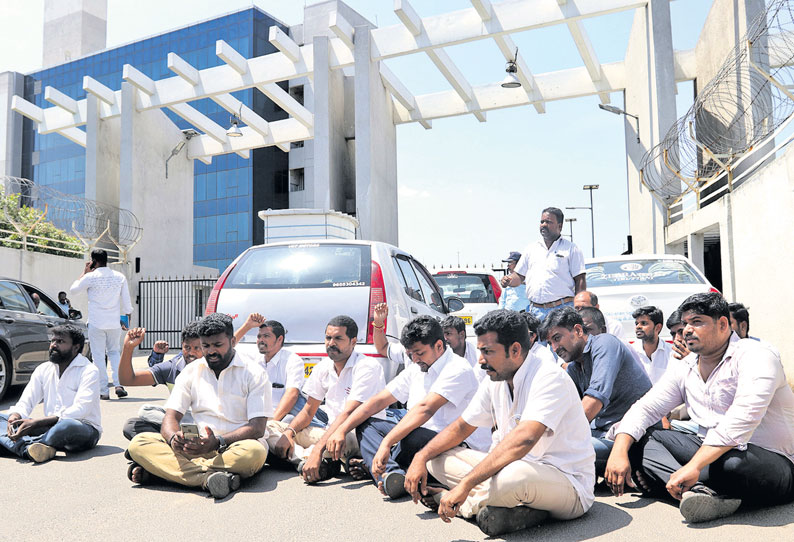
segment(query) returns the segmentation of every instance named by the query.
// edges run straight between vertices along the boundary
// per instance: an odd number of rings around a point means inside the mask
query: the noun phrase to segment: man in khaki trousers
[[[537,524],[549,516],[562,521],[582,516],[593,505],[594,465],[595,454],[591,443],[590,430],[575,386],[570,378],[555,364],[531,354],[528,330],[522,315],[511,311],[497,310],[489,313],[475,323],[481,368],[486,371],[490,381],[483,381],[464,413],[416,454],[406,474],[405,487],[415,500],[436,509],[447,524],[456,515],[475,519],[483,533],[493,536],[526,528]],[[489,453],[469,449],[460,445],[478,427],[494,427]],[[427,487],[428,472],[449,490]]]

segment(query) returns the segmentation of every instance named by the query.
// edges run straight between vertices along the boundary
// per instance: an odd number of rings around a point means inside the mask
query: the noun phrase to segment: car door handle
[[[418,310],[414,307],[411,307],[410,309],[411,313],[416,314],[418,314]]]
[[[0,317],[0,322],[6,323],[7,324],[11,324],[15,323],[15,319],[8,317]]]

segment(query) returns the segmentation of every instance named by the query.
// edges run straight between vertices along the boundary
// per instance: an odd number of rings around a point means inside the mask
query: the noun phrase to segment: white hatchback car
[[[688,258],[678,255],[632,255],[586,260],[587,289],[597,295],[600,309],[610,320],[620,321],[624,329],[624,336],[631,341],[635,338],[635,325],[631,313],[641,306],[653,305],[662,310],[665,321],[674,310],[690,295],[709,291],[718,292]],[[665,324],[661,334],[666,340],[670,340],[670,335]]]
[[[464,307],[459,299],[444,299],[442,292],[423,265],[406,252],[388,243],[356,240],[319,240],[275,243],[251,247],[244,252],[225,270],[216,283],[209,298],[205,313],[221,312],[231,315],[237,329],[251,312],[257,312],[282,323],[286,330],[285,345],[304,358],[306,377],[310,374],[311,368],[325,356],[324,340],[326,324],[332,317],[343,314],[353,317],[359,327],[356,349],[363,354],[379,358],[383,365],[387,381],[394,377],[398,368],[388,360],[379,356],[373,343],[373,312],[376,304],[384,302],[390,307],[385,331],[391,341],[398,341],[403,327],[413,318],[424,313],[442,318],[452,310]],[[256,355],[256,330],[252,330],[243,339],[238,347],[241,352]]]
[[[466,270],[439,271],[432,276],[443,291],[445,298],[452,296],[458,297],[464,302],[464,309],[452,313],[462,318],[466,324],[467,336],[471,337],[475,336],[473,329],[473,323],[489,312],[498,308],[498,303],[501,293],[501,288],[495,277],[488,273],[479,273]]]

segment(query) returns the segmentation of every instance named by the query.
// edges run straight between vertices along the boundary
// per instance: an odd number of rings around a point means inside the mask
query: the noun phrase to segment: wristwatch
[[[217,435],[216,435],[219,445],[217,451],[220,454],[224,452],[225,452],[228,447],[228,445],[226,441],[223,436]]]

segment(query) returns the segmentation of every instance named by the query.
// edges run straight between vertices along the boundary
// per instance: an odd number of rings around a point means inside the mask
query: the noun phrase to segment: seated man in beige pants
[[[166,412],[160,433],[139,433],[131,441],[127,454],[132,461],[127,475],[133,483],[146,484],[153,476],[186,486],[205,488],[214,498],[223,498],[240,486],[240,479],[252,476],[264,466],[268,450],[265,442],[267,418],[273,415],[270,383],[264,370],[258,364],[248,363],[235,352],[232,319],[227,315],[215,313],[203,319],[198,326],[204,358],[187,365],[177,378],[172,392],[165,406]],[[187,438],[179,423],[189,408],[200,432],[196,438]]]
[[[326,443],[331,435],[345,422],[354,410],[385,387],[385,380],[382,367],[376,360],[354,351],[358,333],[358,326],[350,316],[339,315],[331,319],[326,327],[325,346],[328,357],[316,365],[302,389],[308,399],[303,409],[288,423],[281,421],[268,422],[268,443],[276,455],[294,464],[306,483],[314,483],[333,477],[340,469],[340,461],[333,461],[326,449]],[[346,434],[343,454],[339,454],[344,461],[359,454],[359,447],[354,430]],[[323,400],[328,422],[325,428],[309,426]],[[382,419],[386,419],[385,410],[373,416]]]
[[[491,380],[483,382],[464,413],[416,454],[406,474],[405,487],[416,502],[420,500],[431,508],[437,506],[440,517],[447,523],[457,514],[465,518],[475,517],[479,528],[489,537],[530,527],[550,516],[556,519],[573,519],[582,515],[593,505],[594,467],[595,454],[591,441],[589,426],[573,381],[555,364],[531,355],[528,329],[522,316],[512,311],[498,310],[489,313],[475,323],[481,367]],[[495,427],[490,453],[484,453],[459,446],[477,427]],[[428,472],[450,490],[427,487]]]

